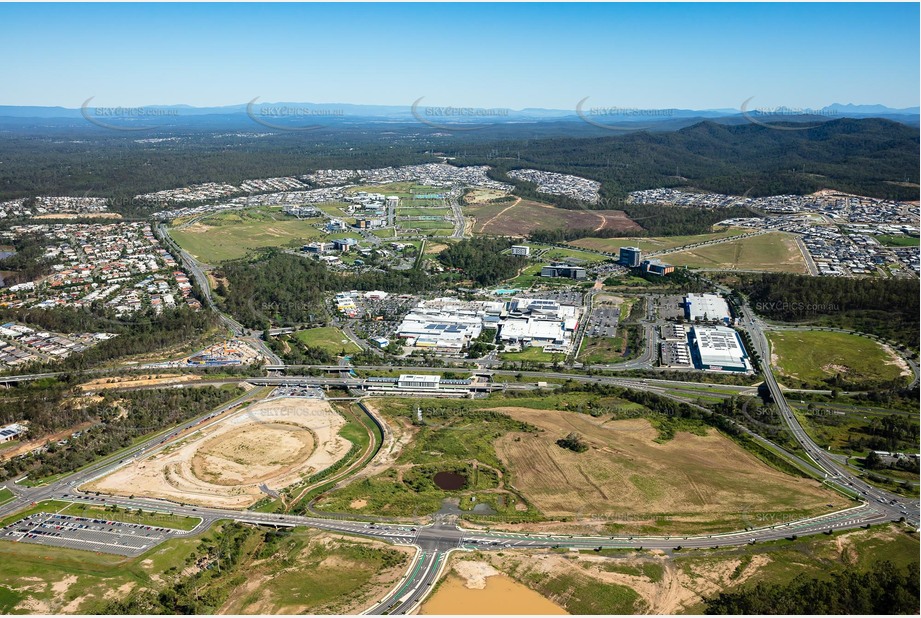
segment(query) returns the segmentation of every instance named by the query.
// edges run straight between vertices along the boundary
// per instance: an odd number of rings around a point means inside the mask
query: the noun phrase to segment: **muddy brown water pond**
[[[568,614],[564,609],[538,593],[504,575],[495,575],[487,578],[485,588],[475,589],[466,587],[463,579],[452,575],[448,577],[433,596],[423,604],[420,613],[424,615],[440,614],[449,615],[553,615]]]
[[[442,471],[435,474],[433,478],[434,483],[441,489],[446,490],[456,490],[465,488],[467,484],[467,477],[461,474],[453,472],[446,472]]]

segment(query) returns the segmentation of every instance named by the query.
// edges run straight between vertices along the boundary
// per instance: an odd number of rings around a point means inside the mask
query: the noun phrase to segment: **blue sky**
[[[880,103],[897,108],[919,104],[919,4],[867,4],[479,4],[0,4],[0,58],[0,104],[77,106],[93,95],[95,105],[191,104],[196,106],[238,104],[249,100],[408,105],[424,95],[426,105],[574,109],[579,100],[590,97],[586,105],[649,108],[737,108],[750,97],[749,109],[778,106],[816,108],[832,103]]]

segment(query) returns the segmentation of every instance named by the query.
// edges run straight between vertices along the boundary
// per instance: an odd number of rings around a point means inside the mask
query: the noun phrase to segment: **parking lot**
[[[15,542],[23,542],[116,554],[126,556],[137,556],[154,546],[166,540],[184,534],[182,531],[161,527],[58,514],[36,513],[25,517],[12,524],[0,529],[0,539]]]
[[[301,386],[291,385],[293,386],[284,385],[276,388],[268,399],[287,397],[298,397],[314,399],[323,399],[325,396],[322,390],[314,387]]]
[[[557,302],[561,305],[576,306],[582,306],[583,302],[583,295],[581,291],[567,290],[553,290],[524,294],[520,296],[530,298],[552,300]]]
[[[620,313],[619,307],[598,307],[592,311],[586,328],[585,335],[591,337],[612,337],[615,335]]]
[[[685,313],[684,296],[678,295],[666,295],[659,298],[658,312],[659,318],[663,320],[677,320],[685,317]]]

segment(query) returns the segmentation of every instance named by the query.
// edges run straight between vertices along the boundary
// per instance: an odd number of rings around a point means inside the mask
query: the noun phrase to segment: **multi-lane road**
[[[799,458],[799,464],[824,477],[825,483],[858,499],[852,508],[818,517],[743,530],[724,534],[686,536],[584,536],[528,534],[463,529],[457,525],[456,515],[440,512],[431,523],[401,524],[352,521],[347,519],[269,514],[185,505],[144,497],[94,496],[81,491],[81,485],[168,446],[171,439],[194,427],[223,421],[222,413],[265,392],[259,388],[215,410],[162,432],[137,445],[47,485],[32,487],[10,484],[14,499],[0,506],[0,518],[44,500],[64,500],[121,506],[202,518],[195,534],[222,518],[269,526],[308,526],[334,532],[357,535],[417,547],[416,555],[405,576],[389,594],[364,613],[370,614],[407,613],[415,609],[432,588],[450,552],[476,549],[489,550],[516,548],[642,548],[672,551],[676,548],[709,548],[746,544],[864,526],[903,519],[916,528],[919,523],[918,503],[869,485],[814,443],[797,421],[767,362],[761,368],[775,405],[805,454]],[[677,399],[676,393],[668,391],[676,386],[704,386],[686,382],[593,376],[551,371],[521,372],[496,370],[497,374],[526,374],[535,378],[557,378],[606,383],[652,391]],[[290,384],[361,386],[361,379],[271,375],[273,371],[295,370],[271,355],[270,376],[247,379],[254,384],[268,386]],[[745,305],[741,310],[744,328],[750,333],[756,353],[763,359],[771,359],[765,324]],[[647,302],[646,330],[647,346],[643,356],[611,369],[632,369],[651,366],[656,348],[654,304]],[[180,254],[204,292],[210,308],[214,309],[206,276],[192,257]],[[244,327],[227,316],[221,317],[236,336],[247,337]],[[748,394],[752,388],[719,386],[721,390],[729,389]],[[59,543],[66,547],[80,545],[78,540],[66,539]],[[17,379],[34,379],[40,376],[21,376]],[[259,347],[270,354],[260,340]],[[377,369],[396,369],[388,365]]]
[[[140,457],[149,455],[169,445],[169,439],[192,427],[221,421],[219,414],[259,394],[254,391],[213,411],[153,437],[145,442],[48,485],[31,488],[13,484],[14,500],[0,507],[0,516],[5,516],[31,504],[46,500],[64,500],[121,506],[202,518],[202,523],[195,532],[206,528],[217,520],[228,519],[261,525],[280,526],[307,526],[339,533],[358,535],[416,547],[417,553],[405,576],[393,590],[365,614],[409,613],[422,601],[436,580],[448,554],[452,551],[522,548],[642,548],[672,551],[676,548],[710,548],[738,545],[853,528],[905,518],[917,527],[918,519],[917,504],[867,485],[818,449],[798,426],[772,376],[768,380],[775,398],[786,411],[785,417],[817,470],[828,471],[828,482],[858,493],[862,500],[855,507],[823,516],[723,534],[680,536],[584,536],[530,534],[462,529],[451,514],[440,514],[428,525],[380,523],[331,518],[268,514],[178,504],[158,499],[139,497],[94,496],[80,491],[80,486]],[[657,388],[648,380],[616,380],[634,388]],[[323,378],[259,378],[266,384],[303,380],[312,382]],[[766,342],[756,340],[755,344],[763,358]]]

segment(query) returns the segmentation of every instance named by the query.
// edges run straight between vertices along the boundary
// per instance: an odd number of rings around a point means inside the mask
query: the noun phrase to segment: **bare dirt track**
[[[246,508],[264,496],[260,484],[278,490],[330,466],[349,451],[351,443],[337,435],[346,420],[331,408],[327,402],[297,398],[266,400],[236,413],[220,422],[201,430],[149,457],[130,464],[87,485],[85,489],[120,495],[136,494],[213,507]]]

